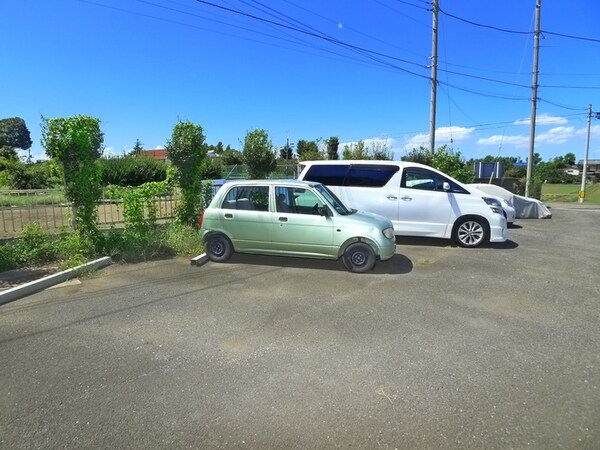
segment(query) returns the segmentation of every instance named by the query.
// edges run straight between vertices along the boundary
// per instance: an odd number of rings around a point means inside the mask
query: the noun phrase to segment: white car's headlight
[[[383,232],[384,236],[389,239],[393,239],[395,238],[394,233],[394,229],[392,228],[387,228],[383,230]]]
[[[497,199],[488,197],[482,197],[482,198],[488,205],[493,206],[501,207],[501,205],[499,201]]]

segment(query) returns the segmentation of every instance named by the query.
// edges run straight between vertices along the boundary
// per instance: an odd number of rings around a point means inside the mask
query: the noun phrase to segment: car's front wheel
[[[454,226],[453,240],[460,246],[470,248],[476,247],[488,241],[489,239],[489,231],[487,223],[483,219],[475,218],[464,218]]]
[[[233,252],[233,248],[231,243],[227,237],[223,235],[215,235],[209,237],[206,241],[205,251],[208,257],[211,261],[218,262],[223,262],[229,259]]]
[[[374,267],[376,260],[375,254],[372,248],[367,244],[358,242],[347,247],[342,258],[345,266],[350,272],[363,273],[369,271]]]

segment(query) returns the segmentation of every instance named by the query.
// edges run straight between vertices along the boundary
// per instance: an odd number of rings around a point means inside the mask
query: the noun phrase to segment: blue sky
[[[276,148],[290,142],[338,136],[341,142],[384,140],[398,159],[410,148],[428,143],[430,96],[431,4],[422,0],[210,0],[212,4],[193,0],[4,0],[0,2],[0,62],[0,118],[23,117],[32,133],[32,157],[45,157],[41,142],[41,116],[52,118],[84,114],[101,118],[107,154],[124,154],[139,139],[147,150],[164,146],[178,120],[188,120],[203,126],[209,144],[223,143],[239,150],[247,131],[258,128],[267,130]],[[440,1],[437,144],[449,143],[467,159],[489,155],[528,158],[535,0]],[[584,159],[588,104],[600,112],[600,3],[596,0],[542,0],[539,78],[536,150],[545,160],[571,152]],[[600,120],[593,120],[589,158],[600,159]]]

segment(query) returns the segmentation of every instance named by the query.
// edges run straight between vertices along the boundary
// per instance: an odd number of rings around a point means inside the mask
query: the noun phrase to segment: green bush
[[[5,164],[0,164],[5,166],[6,177],[5,180],[7,185],[12,189],[46,189],[58,187],[62,186],[62,176],[59,165],[52,161],[45,161],[32,164],[25,164],[19,161],[14,161],[6,162],[5,160]]]
[[[177,255],[199,255],[203,250],[201,239],[196,229],[182,224],[174,223],[165,225],[159,225],[152,229],[142,232],[112,229],[99,235],[99,241],[93,242],[86,236],[76,233],[62,232],[58,235],[48,235],[36,224],[28,226],[19,239],[0,244],[0,272],[8,270],[39,265],[56,263],[61,271],[77,266],[100,256],[109,256],[118,261],[133,262]]]
[[[110,185],[123,186],[138,186],[147,182],[157,182],[164,181],[167,176],[167,163],[150,157],[139,157],[127,156],[118,158],[102,159],[98,161],[101,169],[101,184],[104,186]]]

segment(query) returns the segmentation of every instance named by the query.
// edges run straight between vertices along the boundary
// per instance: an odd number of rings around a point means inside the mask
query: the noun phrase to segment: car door
[[[398,219],[398,206],[399,202],[398,189],[400,181],[398,165],[380,164],[352,164],[345,179],[343,187],[336,189],[330,187],[343,203],[358,210],[375,213],[389,218],[395,226]]]
[[[272,216],[273,220],[272,233],[272,252],[277,253],[282,253],[302,256],[337,257],[337,248],[333,248],[333,218],[320,215],[320,208],[324,207],[324,203],[312,189],[282,186],[275,186],[275,210]]]
[[[262,252],[271,250],[271,239],[272,219],[269,210],[269,186],[239,185],[229,190],[221,206],[222,222],[223,228],[230,237],[235,248],[239,251]]]
[[[439,174],[423,167],[404,167],[399,192],[398,216],[397,229],[394,223],[396,234],[415,236],[444,237],[453,216],[456,203],[452,192],[444,191],[444,183],[450,182]]]

